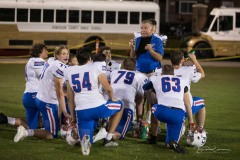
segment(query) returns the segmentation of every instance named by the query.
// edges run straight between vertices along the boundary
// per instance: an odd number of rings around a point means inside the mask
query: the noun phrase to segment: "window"
[[[104,17],[104,12],[102,11],[94,11],[94,23],[103,23]]]
[[[33,41],[31,40],[9,40],[9,45],[33,45]]]
[[[61,23],[66,23],[66,10],[56,10],[56,22]]]
[[[142,22],[144,20],[151,19],[155,19],[155,13],[153,12],[142,12]]]
[[[28,22],[28,9],[17,9],[17,22]]]
[[[239,12],[237,13],[236,14],[236,28],[240,28],[240,12]]]
[[[196,4],[198,2],[194,1],[179,1],[179,13],[190,14],[192,13],[192,5]]]
[[[84,23],[91,23],[91,18],[92,12],[90,11],[82,11],[81,18],[81,22]]]
[[[43,12],[43,22],[54,22],[54,10],[50,9],[44,9]]]
[[[41,9],[30,9],[30,22],[41,22]]]
[[[233,17],[231,16],[219,16],[219,18],[215,20],[214,24],[211,30],[212,31],[228,31],[233,30]],[[219,22],[219,26],[218,24]]]
[[[220,16],[219,19],[219,31],[228,31],[233,30],[233,17],[231,16]]]
[[[140,13],[138,12],[130,12],[130,24],[139,24],[139,17]]]
[[[77,10],[69,10],[69,23],[79,23],[79,11]]]
[[[115,24],[116,22],[116,12],[112,11],[106,11],[106,23],[109,24]]]
[[[10,22],[14,22],[15,20],[15,9],[13,8],[0,8],[0,21]]]
[[[128,12],[118,12],[118,24],[127,24],[128,23],[127,19],[128,21]]]

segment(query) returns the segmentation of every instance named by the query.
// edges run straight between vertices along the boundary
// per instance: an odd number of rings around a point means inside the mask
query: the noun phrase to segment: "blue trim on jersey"
[[[44,66],[45,62],[41,61],[39,62],[34,62],[34,66]]]
[[[24,107],[26,111],[26,118],[28,125],[30,129],[37,129],[38,124],[38,120],[39,110],[35,102],[35,100],[37,92],[30,93],[26,92],[28,93],[24,93],[22,98],[22,102]]]
[[[148,50],[146,53],[140,54],[139,55],[136,62],[136,70],[137,70],[143,73],[151,72],[155,70],[157,68],[161,68],[161,63],[153,58],[151,55],[151,54]],[[164,56],[164,50],[163,45],[161,39],[157,37],[153,34],[152,33],[152,38],[150,44],[154,45],[152,46],[153,50],[159,53],[163,56]],[[139,38],[136,38],[136,44],[135,46],[136,50],[135,50],[136,52],[138,48],[141,40],[141,37],[137,37]]]
[[[85,134],[89,135],[90,137],[90,142],[93,143],[93,131],[96,120],[100,119],[101,118],[106,118],[111,116],[115,114],[121,110],[122,106],[122,102],[120,101],[115,102],[113,101],[107,101],[106,103],[94,108],[87,109],[81,110],[76,110],[76,114],[77,120],[78,130],[80,138],[81,140]]]
[[[167,107],[163,105],[154,104],[152,108],[152,111],[154,115],[158,120],[167,124],[167,134],[165,142],[167,145],[169,142],[170,141],[174,141],[178,142],[181,136],[181,132],[182,126],[185,120],[185,111],[181,109],[175,109]]]
[[[64,74],[62,70],[59,69],[55,72],[62,76],[64,76]]]

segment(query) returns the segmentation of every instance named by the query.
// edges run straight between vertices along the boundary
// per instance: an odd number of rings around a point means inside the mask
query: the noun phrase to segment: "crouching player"
[[[122,65],[124,69],[112,71],[110,75],[111,85],[113,89],[114,97],[122,101],[124,109],[120,122],[113,137],[115,139],[123,139],[125,135],[130,128],[133,119],[135,104],[135,100],[136,94],[143,96],[144,92],[142,88],[143,85],[146,80],[147,82],[147,78],[144,74],[135,71],[136,69],[136,62],[134,59],[128,58],[124,60]],[[95,142],[104,138],[107,136],[107,129],[105,128],[101,128],[100,130],[94,138],[94,142]]]
[[[188,120],[192,127],[193,121],[191,107],[189,98],[188,89],[186,82],[182,79],[178,77],[174,76],[174,68],[170,65],[163,65],[162,72],[161,76],[154,76],[150,77],[150,81],[143,85],[144,90],[148,90],[154,88],[156,92],[157,100],[157,104],[153,105],[152,110],[153,115],[161,122],[167,123],[167,133],[165,142],[167,147],[172,149],[178,153],[184,154],[185,152],[184,148],[178,144],[181,137],[181,131],[185,121],[186,111],[188,115]],[[151,136],[151,139],[156,141],[156,137]]]
[[[104,147],[119,146],[113,139],[113,134],[119,122],[122,115],[123,108],[122,107],[122,102],[117,100],[113,98],[113,91],[106,78],[104,69],[106,69],[106,66],[102,66],[103,63],[87,63],[91,58],[91,51],[84,49],[80,49],[77,54],[77,58],[80,66],[73,66],[68,68],[64,76],[67,81],[67,89],[68,103],[73,120],[77,119],[78,133],[80,137],[81,143],[81,147],[83,155],[89,155],[91,146],[93,142],[93,133],[94,125],[95,121],[101,118],[105,118],[110,117],[110,127],[107,135],[104,141]],[[109,98],[110,99],[106,101],[103,96],[99,91],[99,87],[100,83],[106,91]],[[75,108],[76,114],[72,114],[74,113]]]

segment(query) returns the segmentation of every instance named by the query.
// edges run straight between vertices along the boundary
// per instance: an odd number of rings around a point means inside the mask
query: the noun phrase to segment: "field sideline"
[[[240,156],[239,144],[240,140],[240,112],[239,107],[240,99],[240,86],[239,82],[240,76],[240,72],[239,67],[223,67],[203,66],[206,73],[206,78],[202,80],[197,84],[193,84],[191,88],[192,94],[201,97],[205,99],[207,114],[205,128],[208,132],[206,145],[200,149],[187,146],[185,135],[180,143],[186,148],[187,152],[185,155],[177,154],[171,150],[164,149],[164,133],[159,134],[159,141],[157,145],[146,145],[143,140],[131,138],[129,133],[124,141],[119,141],[119,147],[115,148],[104,148],[100,142],[96,143],[91,150],[90,155],[85,157],[81,155],[80,148],[79,146],[71,147],[61,138],[53,140],[41,140],[34,138],[28,138],[18,143],[13,143],[13,138],[16,133],[16,127],[4,124],[0,125],[0,160],[15,159],[22,160],[36,160],[49,159],[54,160],[77,159],[102,160],[109,159],[144,160],[148,159],[189,160],[201,159],[218,160],[238,160]],[[24,74],[24,64],[0,64],[0,112],[13,117],[25,117],[25,111],[22,105],[21,100],[25,85]],[[164,130],[164,124],[160,127]]]

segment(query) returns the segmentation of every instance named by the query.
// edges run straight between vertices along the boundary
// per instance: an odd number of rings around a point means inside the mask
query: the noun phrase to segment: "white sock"
[[[107,133],[106,139],[109,140],[111,140],[113,136],[113,133]]]
[[[27,136],[34,136],[34,130],[32,129],[27,129],[26,132],[27,132]]]
[[[16,121],[15,118],[9,117],[7,117],[8,121],[8,124],[15,125]]]

